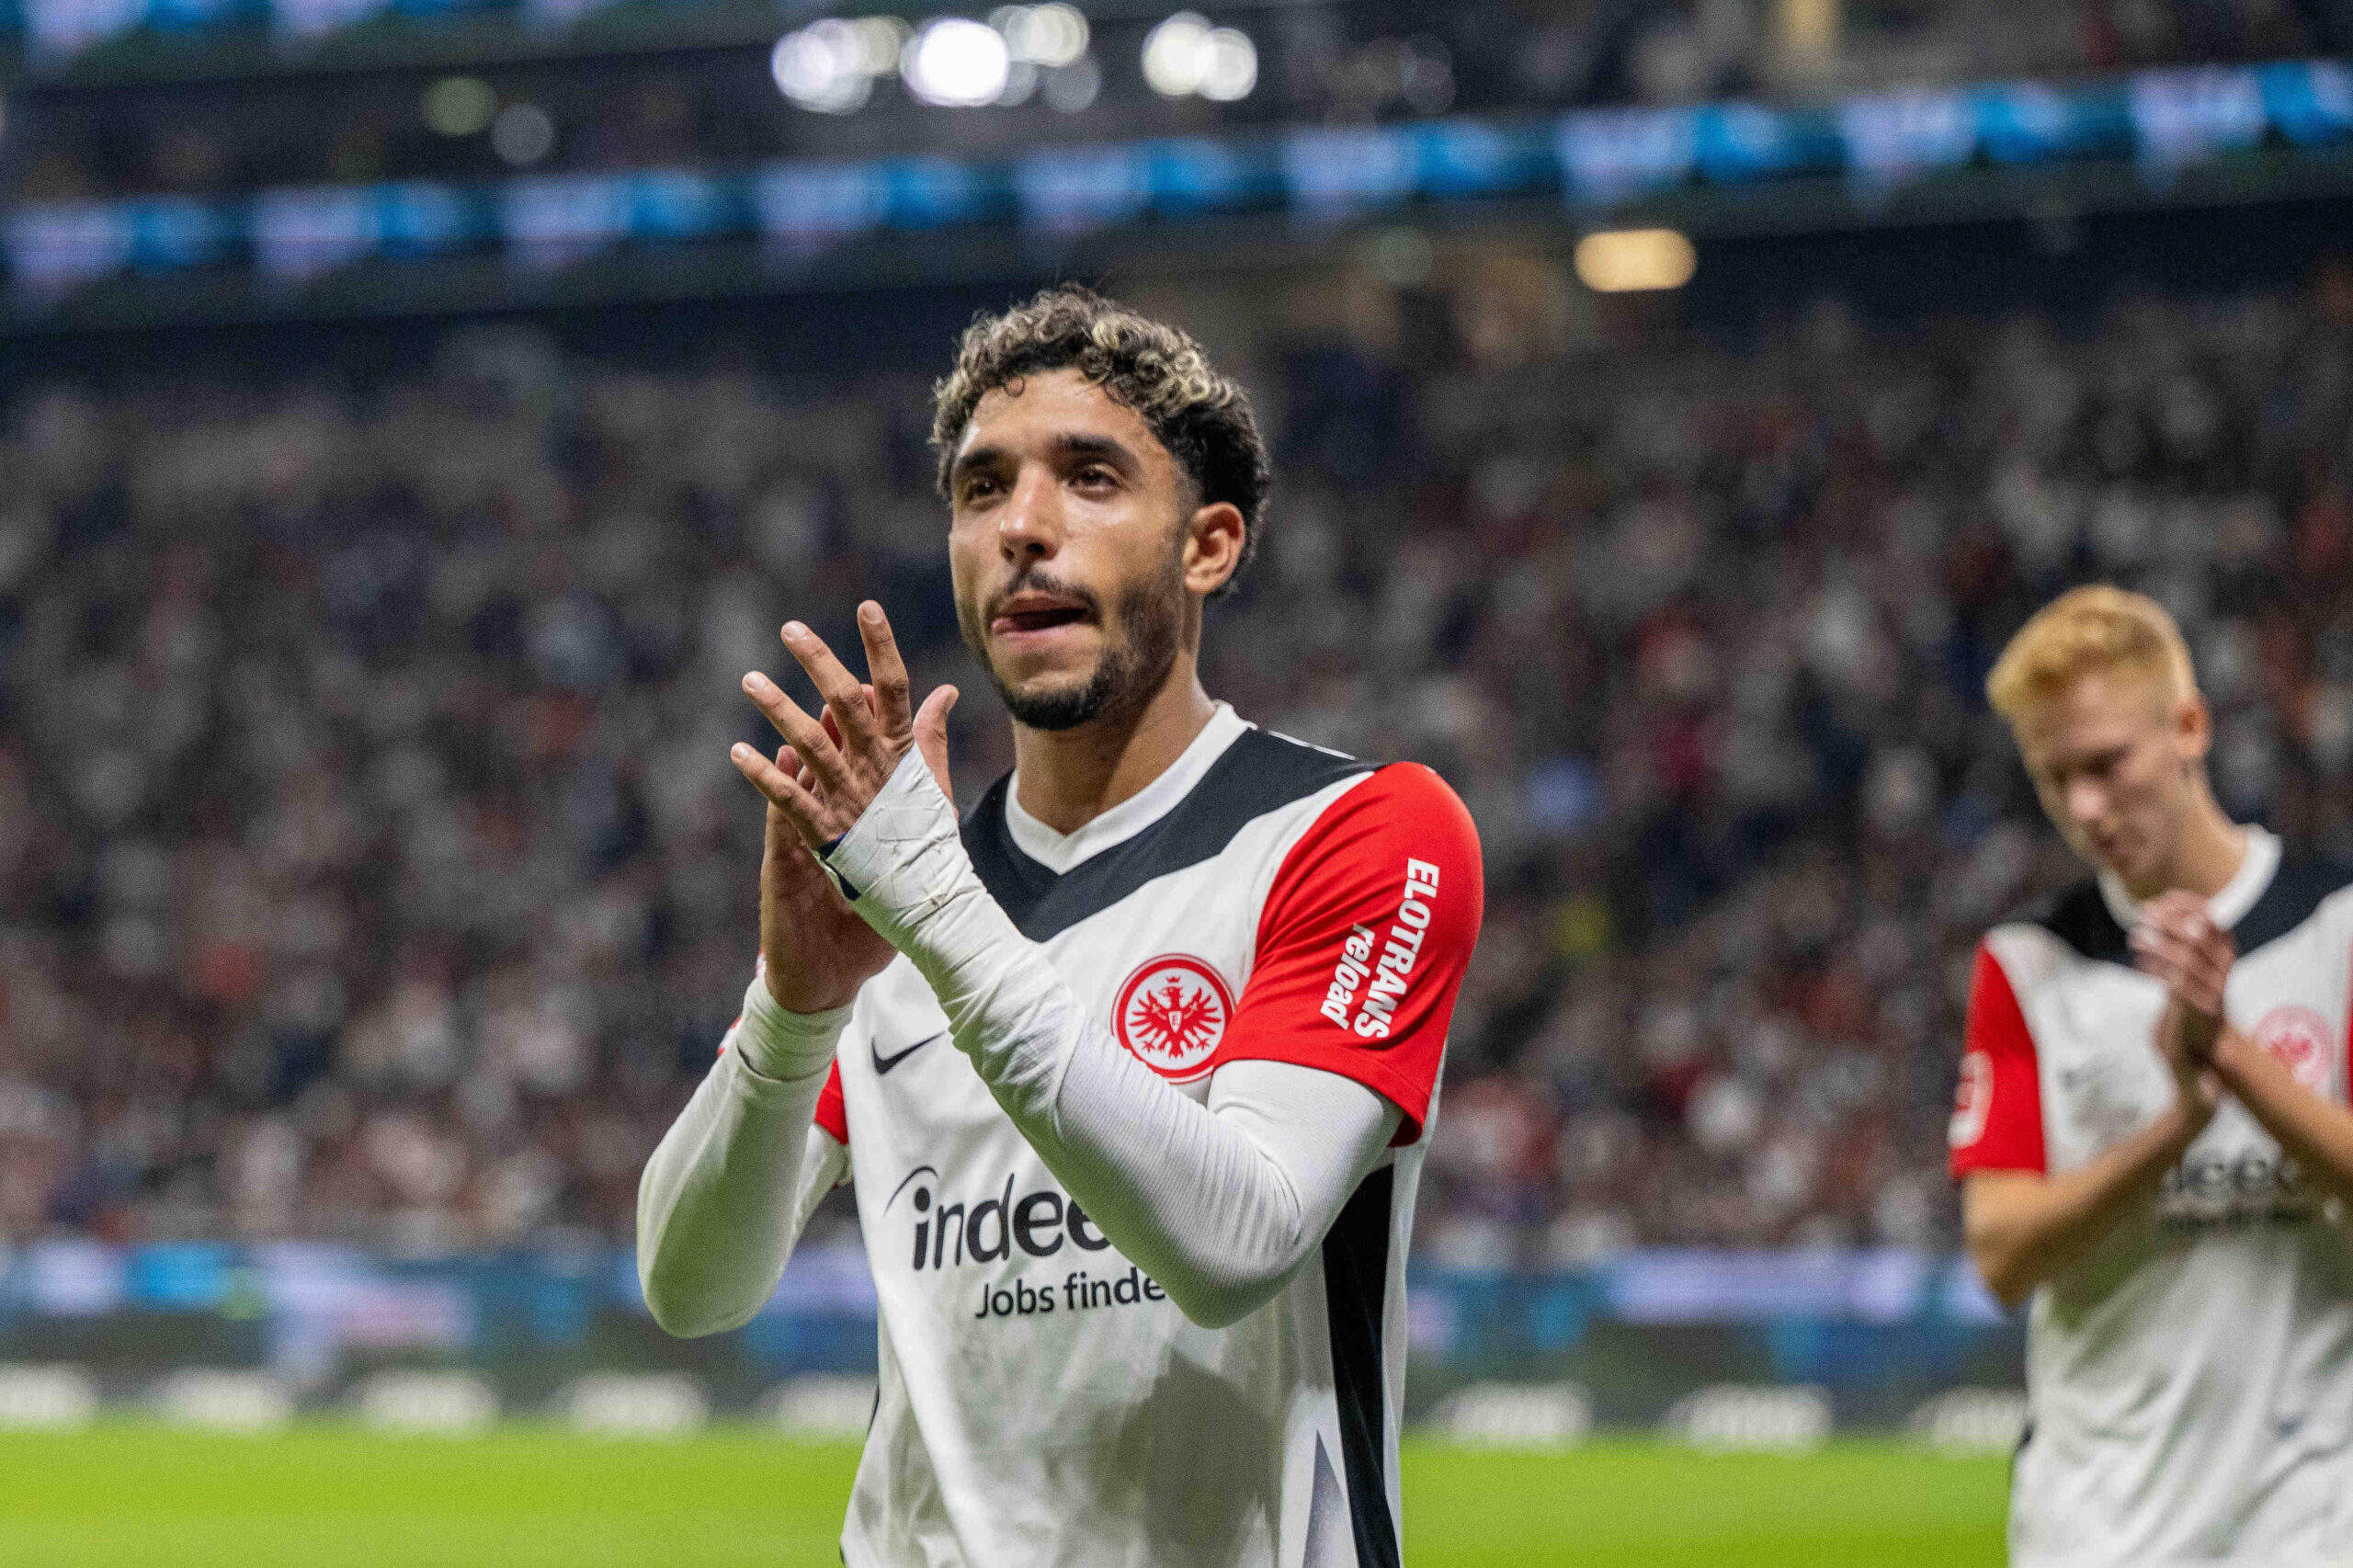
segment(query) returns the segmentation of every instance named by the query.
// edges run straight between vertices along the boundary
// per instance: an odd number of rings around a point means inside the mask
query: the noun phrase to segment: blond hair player
[[[2353,869],[2286,855],[2269,832],[2229,821],[2207,784],[2211,721],[2179,631],[2158,604],[2110,586],[2065,594],[2026,623],[1987,679],[2046,812],[2096,874],[2034,915],[1990,930],[1976,957],[1950,1145],[1971,1254],[1994,1291],[2011,1305],[2031,1297],[2027,1356],[2030,1421],[2015,1465],[2009,1536],[2018,1567],[2228,1562],[2292,1565],[2353,1562],[2353,1241],[2345,1209],[2353,1189],[2353,1116],[2346,1109],[2353,958]]]

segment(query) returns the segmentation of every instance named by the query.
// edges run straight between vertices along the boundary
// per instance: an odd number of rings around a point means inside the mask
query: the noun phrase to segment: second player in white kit
[[[1399,1562],[1396,1432],[1403,1391],[1404,1255],[1449,1018],[1477,931],[1483,893],[1476,837],[1458,800],[1427,768],[1371,766],[1257,729],[1202,694],[1195,671],[1202,600],[1230,580],[1256,528],[1265,475],[1245,405],[1186,338],[1077,290],[1059,290],[970,333],[938,425],[962,623],[1017,722],[1017,767],[960,823],[945,791],[945,694],[911,711],[905,675],[878,606],[860,611],[873,686],[866,690],[797,622],[785,639],[825,699],[822,726],[760,676],[745,687],[791,745],[773,763],[740,747],[736,763],[771,801],[760,969],[720,1061],[650,1163],[640,1195],[640,1274],[665,1325],[695,1334],[741,1324],[766,1301],[813,1204],[850,1180],[881,1300],[881,1392],[841,1541],[849,1565],[1382,1568]]]
[[[2050,812],[2097,874],[2037,912],[1991,930],[1977,955],[1951,1145],[1953,1172],[1965,1180],[1969,1241],[1991,1285],[2010,1301],[2031,1292],[2028,1360],[2030,1426],[2014,1467],[2011,1561],[2021,1568],[2227,1562],[2295,1568],[2353,1563],[2353,1162],[2346,1045],[2353,1024],[2353,870],[2289,854],[2264,829],[2230,824],[2205,787],[2206,721],[2177,633],[2158,606],[2110,588],[2063,597],[2021,631],[1990,682]]]

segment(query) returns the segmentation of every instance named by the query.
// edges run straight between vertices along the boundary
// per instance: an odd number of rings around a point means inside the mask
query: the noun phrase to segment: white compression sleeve
[[[940,1000],[955,1040],[1041,1158],[1122,1253],[1152,1275],[1192,1321],[1215,1327],[1234,1322],[1276,1294],[1319,1243],[1352,1191],[1384,1152],[1403,1113],[1371,1089],[1334,1074],[1278,1062],[1237,1062],[1217,1072],[1206,1107],[1163,1080],[1088,1019],[1041,948],[1023,937],[980,882],[961,845],[952,807],[913,752],[874,802],[824,858],[860,914],[912,960]]]
[[[744,1015],[713,1067],[654,1153],[641,1180],[637,1221],[639,1278],[645,1299],[663,1328],[690,1337],[740,1326],[766,1303],[815,1206],[847,1175],[847,1149],[812,1121],[848,1009],[801,1017],[783,1012],[756,975],[745,997]]]

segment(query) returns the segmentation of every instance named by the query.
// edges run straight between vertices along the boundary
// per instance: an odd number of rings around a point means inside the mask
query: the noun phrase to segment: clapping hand
[[[762,971],[772,996],[788,1011],[811,1014],[844,1005],[896,954],[847,904],[816,861],[813,852],[853,823],[911,745],[920,747],[945,791],[948,787],[944,720],[957,695],[953,687],[936,691],[914,719],[906,717],[907,678],[880,606],[862,605],[859,620],[875,684],[857,683],[818,638],[796,622],[785,627],[782,638],[827,698],[821,719],[812,720],[762,674],[746,675],[744,688],[789,743],[770,760],[747,744],[733,746],[730,758],[768,801],[761,903]]]
[[[826,723],[808,715],[765,675],[754,671],[744,676],[744,688],[795,754],[798,767],[782,767],[748,744],[736,744],[730,756],[735,766],[787,818],[811,849],[821,849],[850,830],[912,749],[919,750],[942,790],[952,798],[948,769],[946,718],[959,698],[956,687],[945,685],[929,694],[919,711],[910,711],[910,681],[881,607],[870,599],[859,607],[858,619],[871,677],[870,686],[859,682],[815,633],[798,620],[785,624],[781,639],[824,698]]]
[[[2204,899],[2184,890],[2172,890],[2150,901],[2129,939],[2136,967],[2160,981],[2167,990],[2167,1005],[2157,1028],[2156,1043],[2185,1092],[2211,1104],[2220,1089],[2211,1074],[2212,1052],[2223,1024],[2224,990],[2236,950],[2233,937],[2211,918]]]

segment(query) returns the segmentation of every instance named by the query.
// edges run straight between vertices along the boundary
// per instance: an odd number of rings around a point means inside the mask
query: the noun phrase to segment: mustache
[[[987,625],[995,619],[1008,600],[1025,592],[1050,595],[1080,605],[1089,616],[1101,620],[1101,604],[1098,595],[1080,585],[1065,582],[1044,571],[1027,570],[991,597],[983,608],[981,624]]]

